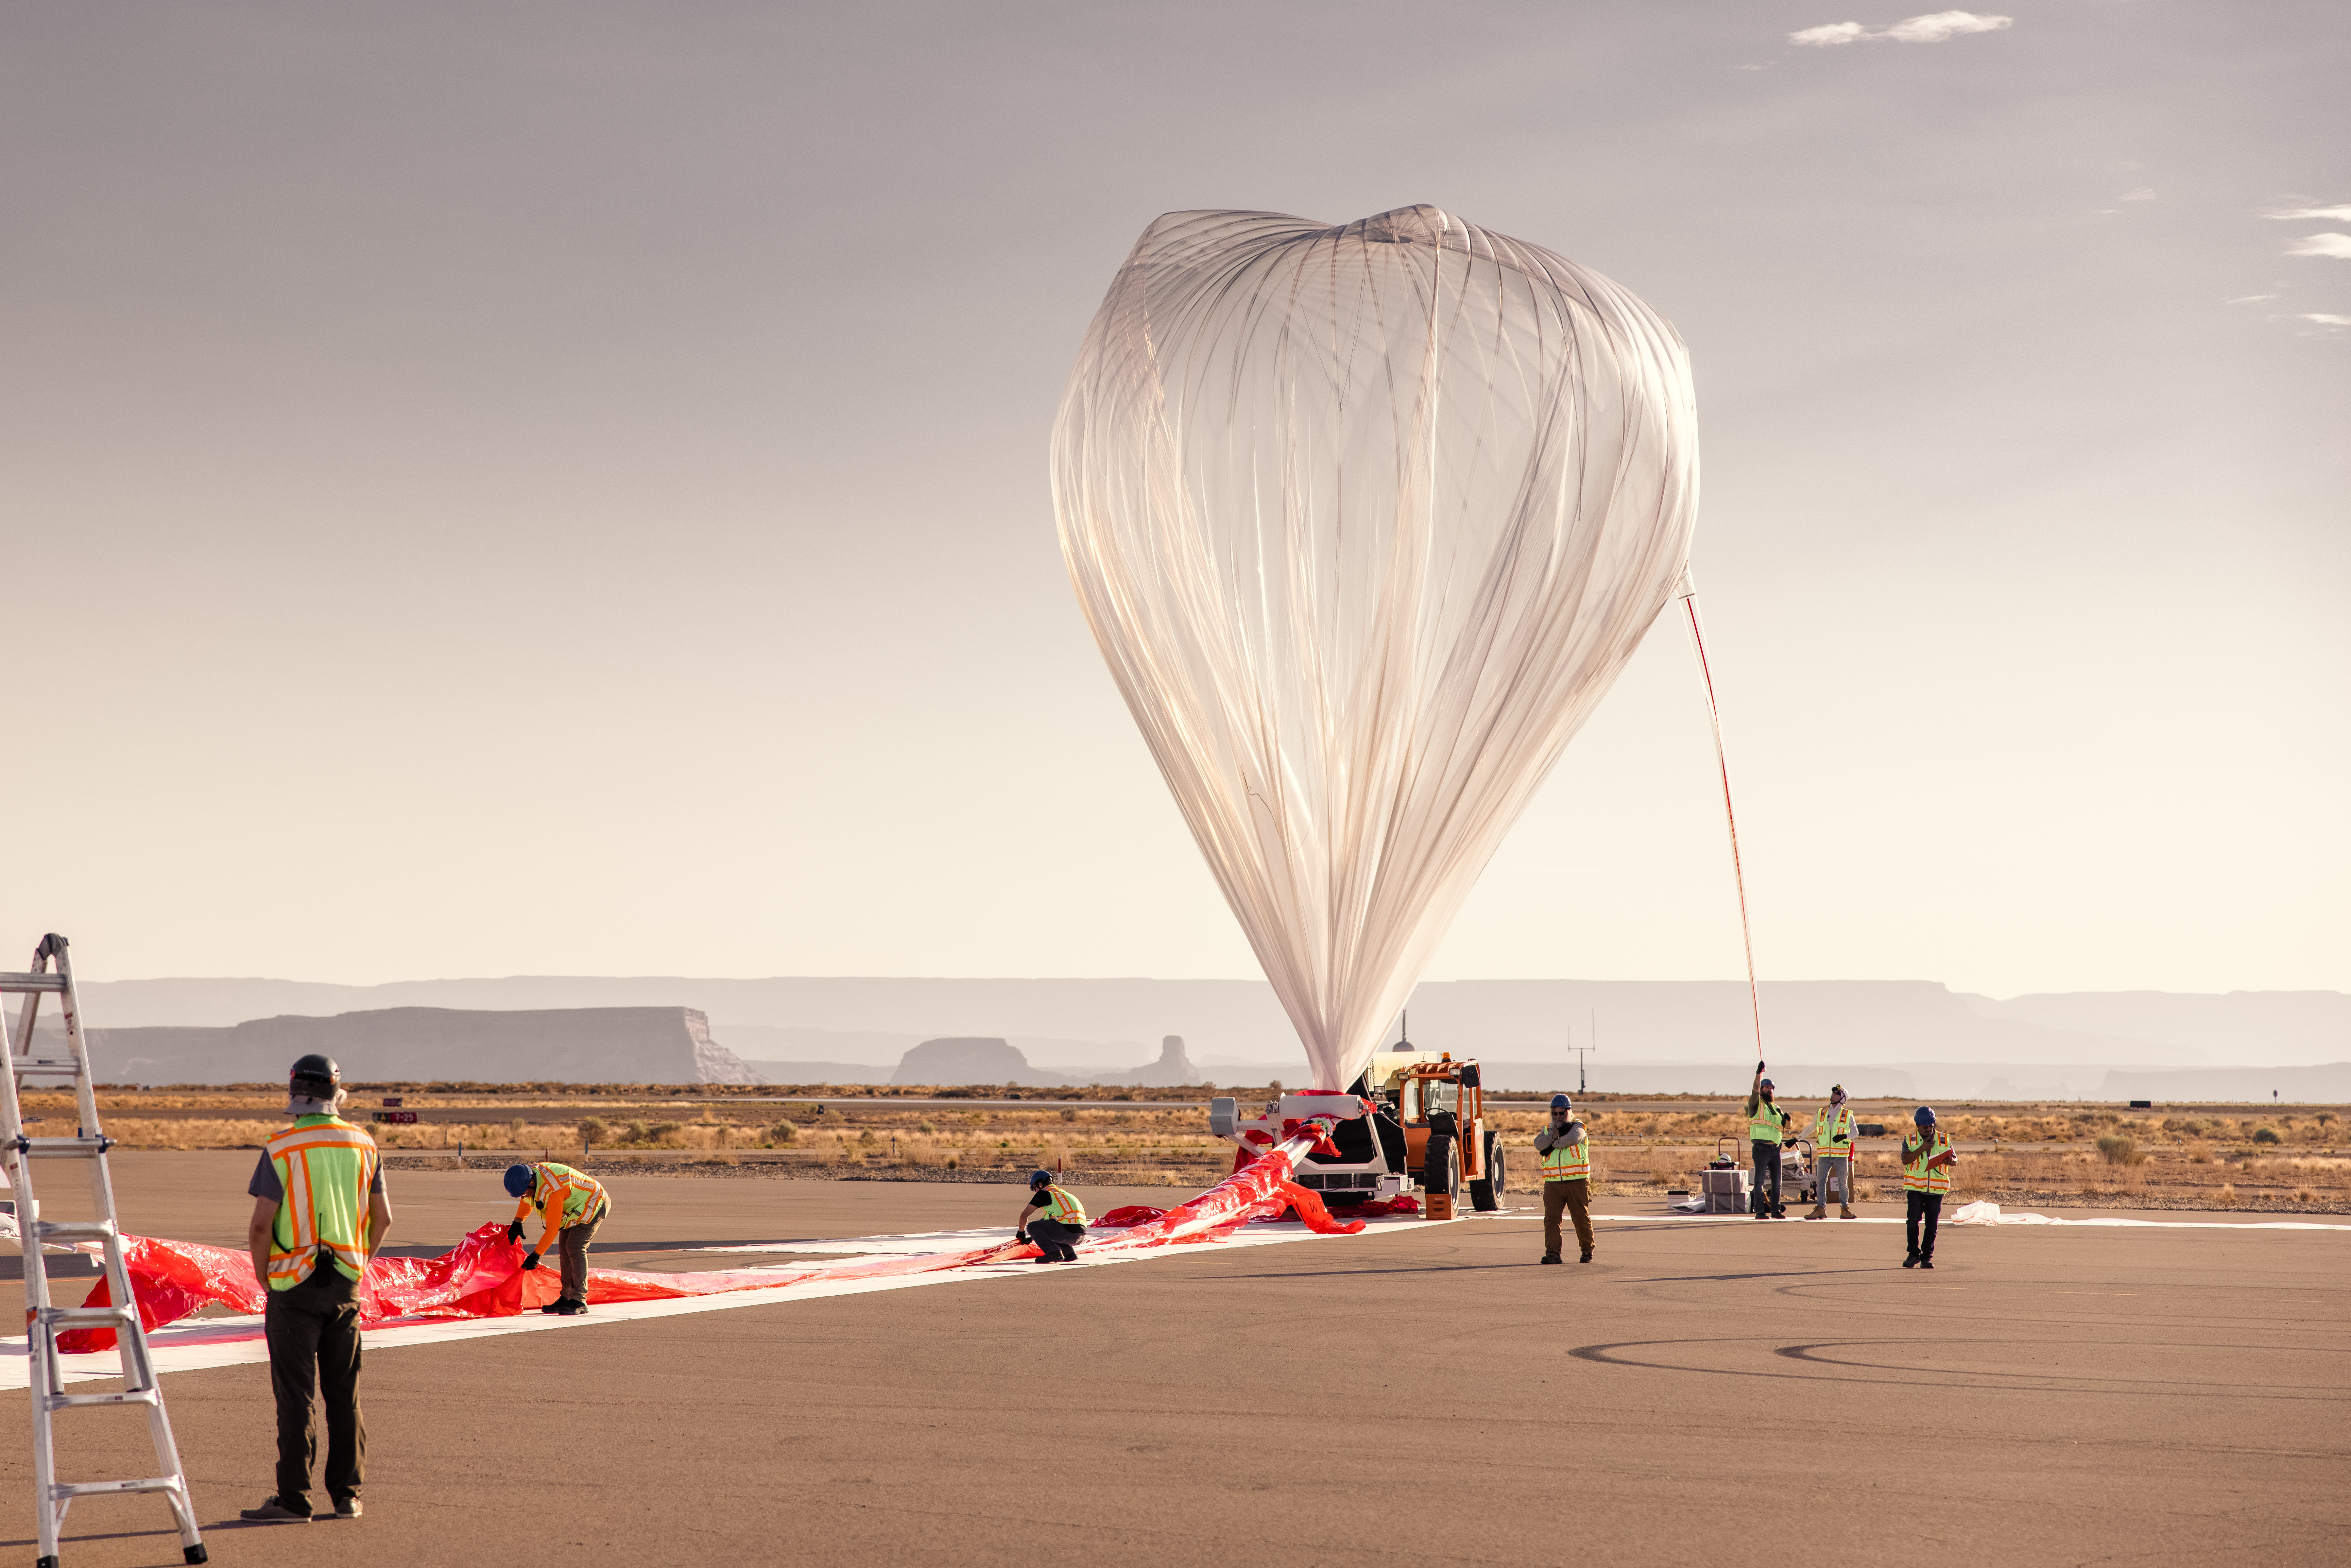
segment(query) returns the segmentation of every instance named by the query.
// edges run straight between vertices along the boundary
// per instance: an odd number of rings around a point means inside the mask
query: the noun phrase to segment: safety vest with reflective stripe
[[[1951,1146],[1947,1137],[1938,1129],[1930,1137],[1915,1141],[1907,1138],[1903,1145],[1905,1190],[1938,1194],[1948,1193],[1951,1185],[1951,1165],[1929,1167],[1928,1162],[1938,1155],[1950,1153]]]
[[[564,1165],[553,1163],[533,1163],[529,1167],[535,1175],[531,1189],[523,1196],[515,1218],[519,1222],[536,1208],[541,1215],[545,1228],[535,1249],[542,1255],[555,1243],[559,1230],[583,1223],[602,1207],[609,1213],[609,1195],[594,1178]]]
[[[365,1272],[370,1236],[370,1191],[379,1168],[380,1154],[366,1132],[331,1114],[304,1116],[271,1137],[266,1147],[283,1192],[273,1228],[267,1285],[274,1291],[288,1290],[310,1276],[321,1253],[330,1257],[338,1270],[356,1282]]]
[[[1829,1157],[1849,1157],[1855,1135],[1855,1122],[1849,1103],[1823,1107],[1818,1114],[1814,1140],[1816,1154]]]
[[[1545,1181],[1586,1180],[1591,1174],[1589,1135],[1576,1139],[1573,1144],[1556,1143],[1543,1154],[1542,1165]]]
[[[1750,1141],[1778,1143],[1782,1141],[1787,1113],[1771,1101],[1762,1099],[1759,1094],[1755,1110],[1750,1113]]]
[[[1041,1189],[1040,1198],[1045,1210],[1043,1218],[1061,1223],[1081,1227],[1088,1223],[1087,1212],[1076,1198],[1057,1185],[1049,1185]]]

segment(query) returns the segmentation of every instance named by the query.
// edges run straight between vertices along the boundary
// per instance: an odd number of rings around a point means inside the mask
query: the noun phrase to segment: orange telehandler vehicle
[[[1298,1184],[1322,1193],[1331,1206],[1388,1200],[1416,1186],[1426,1191],[1457,1196],[1466,1184],[1473,1208],[1489,1212],[1501,1207],[1506,1160],[1499,1134],[1486,1124],[1479,1062],[1453,1060],[1448,1053],[1415,1051],[1401,1040],[1395,1050],[1378,1052],[1348,1094],[1322,1092],[1285,1094],[1260,1117],[1242,1118],[1236,1099],[1221,1096],[1211,1101],[1210,1131],[1247,1149],[1265,1148],[1281,1140],[1284,1126],[1319,1116],[1339,1118],[1330,1136],[1338,1153],[1310,1155],[1297,1175]]]

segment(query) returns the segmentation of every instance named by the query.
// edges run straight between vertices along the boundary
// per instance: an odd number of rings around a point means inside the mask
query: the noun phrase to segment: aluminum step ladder
[[[145,1334],[126,1271],[106,1155],[113,1142],[102,1134],[66,938],[51,933],[37,945],[30,973],[0,973],[0,996],[24,998],[15,1027],[0,1030],[0,1156],[13,1189],[24,1266],[40,1568],[58,1568],[58,1532],[73,1500],[87,1496],[161,1492],[172,1508],[189,1564],[207,1562]],[[56,1413],[77,1407],[138,1406],[147,1409],[159,1473],[145,1479],[60,1483],[56,1478],[52,1427]],[[115,1330],[123,1387],[117,1393],[72,1395],[64,1392],[56,1335],[80,1328]],[[55,1306],[50,1300],[43,1249],[61,1244],[100,1255],[112,1305],[95,1308]],[[33,1179],[33,1163],[51,1158],[79,1163],[89,1180],[95,1218],[63,1222],[43,1221]],[[71,1080],[78,1102],[78,1124],[72,1137],[26,1136],[19,1094],[27,1079]],[[37,1055],[33,1046],[39,1003],[54,996],[61,1007],[66,1049],[63,1055]]]

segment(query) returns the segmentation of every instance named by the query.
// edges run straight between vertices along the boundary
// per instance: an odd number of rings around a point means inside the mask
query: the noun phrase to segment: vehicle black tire
[[[1458,1196],[1459,1189],[1459,1161],[1454,1138],[1433,1133],[1426,1144],[1422,1186],[1426,1192]]]
[[[1505,1158],[1499,1134],[1490,1130],[1484,1133],[1484,1168],[1488,1176],[1468,1183],[1470,1199],[1474,1210],[1491,1213],[1500,1208],[1506,1181]]]

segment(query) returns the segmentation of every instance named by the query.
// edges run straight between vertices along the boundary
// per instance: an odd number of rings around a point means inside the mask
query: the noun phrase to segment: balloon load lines
[[[561,1288],[549,1271],[521,1269],[528,1249],[507,1240],[505,1224],[489,1221],[436,1259],[375,1259],[368,1267],[360,1295],[360,1322],[378,1325],[399,1320],[496,1318],[534,1310],[553,1301]],[[1221,1183],[1173,1209],[1137,1207],[1111,1211],[1097,1225],[1114,1233],[1088,1242],[1086,1254],[1127,1253],[1166,1246],[1216,1242],[1251,1220],[1274,1220],[1291,1209],[1317,1234],[1353,1234],[1365,1228],[1362,1219],[1333,1219],[1319,1195],[1290,1179],[1300,1160],[1328,1143],[1327,1124],[1317,1123],[1251,1159]],[[830,1282],[903,1276],[1029,1260],[1042,1254],[1033,1243],[1016,1242],[966,1250],[790,1269],[676,1272],[590,1268],[587,1299],[591,1305],[697,1297],[741,1291],[779,1289],[815,1280]],[[215,1303],[243,1313],[261,1313],[267,1301],[246,1251],[189,1241],[125,1236],[124,1260],[144,1327],[151,1332]],[[58,1335],[59,1350],[70,1354],[113,1350],[113,1329],[74,1330]],[[111,1305],[108,1281],[101,1276],[84,1305]]]

